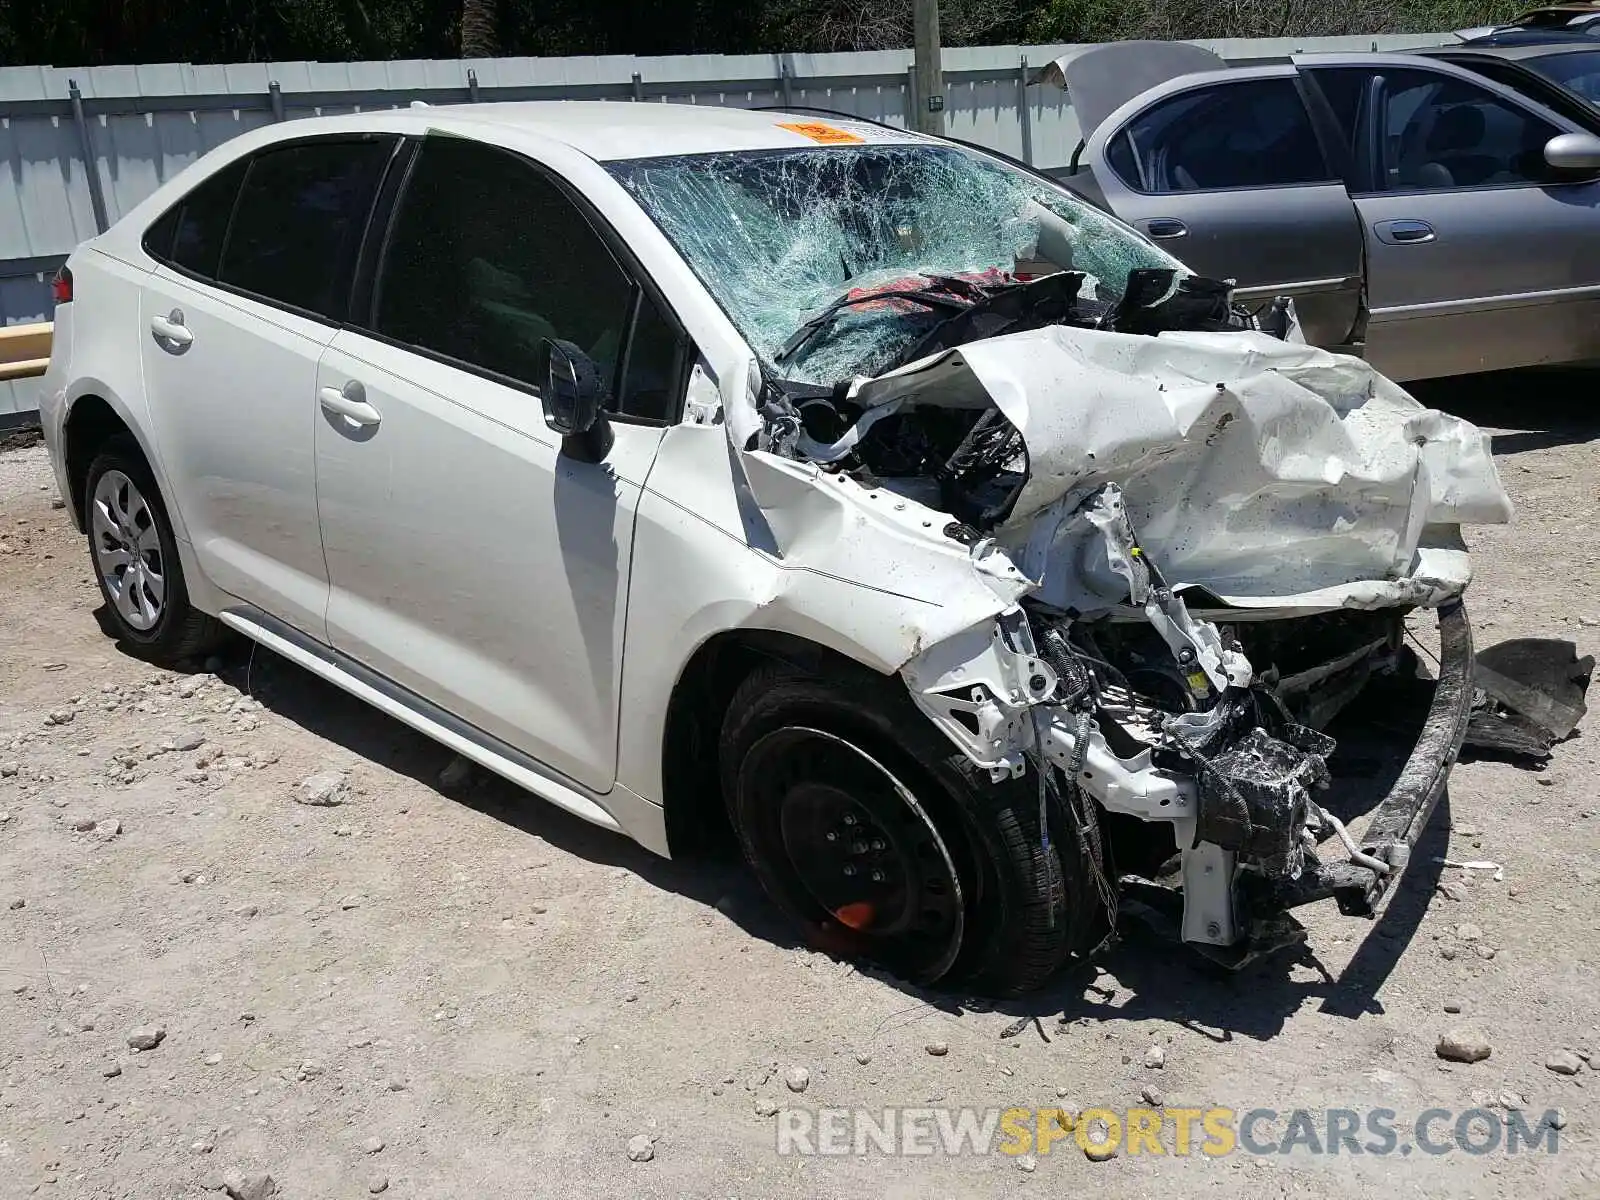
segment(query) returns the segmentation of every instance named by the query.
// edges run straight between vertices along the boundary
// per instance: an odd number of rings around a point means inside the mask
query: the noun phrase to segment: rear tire
[[[870,961],[918,984],[962,984],[1005,995],[1035,989],[1096,939],[1105,922],[1088,857],[1103,868],[1097,830],[1080,840],[1071,814],[1058,803],[1049,823],[1065,854],[1045,845],[1039,826],[1038,777],[994,783],[948,742],[916,707],[899,683],[858,668],[828,668],[826,677],[786,663],[758,668],[738,689],[724,718],[719,765],[729,814],[747,859],[772,900],[800,926],[809,945],[842,957]]]
[[[211,651],[225,639],[226,629],[218,620],[194,608],[189,601],[173,529],[156,482],[139,448],[130,436],[108,439],[91,463],[86,477],[83,508],[91,565],[107,606],[109,621],[117,638],[136,655],[159,665],[173,666]]]

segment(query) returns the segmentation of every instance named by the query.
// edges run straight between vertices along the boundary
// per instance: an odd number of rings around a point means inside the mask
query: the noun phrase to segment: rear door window
[[[218,273],[218,282],[268,301],[340,322],[345,317],[351,276],[375,195],[396,140],[390,137],[353,139],[321,139],[266,150],[252,158],[236,205]]]
[[[1184,193],[1323,183],[1335,180],[1294,80],[1286,77],[1220,83],[1188,91],[1161,101],[1134,118],[1111,142],[1107,151],[1109,165],[1128,187],[1151,194]]]
[[[249,162],[240,159],[212,175],[190,192],[149,229],[144,240],[145,250],[159,260],[205,279],[215,279],[234,206]]]

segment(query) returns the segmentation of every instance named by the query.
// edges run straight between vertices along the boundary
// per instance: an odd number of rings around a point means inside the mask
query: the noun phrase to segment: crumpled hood
[[[1471,572],[1455,525],[1508,522],[1513,508],[1498,479],[1487,437],[1468,422],[1425,407],[1359,359],[1254,333],[1168,333],[1149,338],[1059,325],[975,342],[853,386],[856,402],[968,408],[995,404],[1020,431],[1028,451],[1030,476],[1007,520],[995,533],[1025,573],[1040,582],[1039,598],[1064,608],[1095,609],[1090,530],[1072,517],[1085,497],[1107,481],[1121,486],[1138,539],[1174,586],[1199,586],[1240,607],[1337,608],[1439,603],[1464,590]]]

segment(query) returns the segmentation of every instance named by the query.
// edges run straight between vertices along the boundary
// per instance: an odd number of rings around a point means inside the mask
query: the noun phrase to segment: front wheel
[[[897,682],[848,666],[822,676],[785,664],[760,668],[738,689],[725,718],[720,748],[724,796],[747,859],[773,901],[799,924],[809,944],[840,957],[869,960],[914,983],[970,984],[1005,994],[1034,989],[1090,943],[1105,921],[1093,878],[1102,868],[1097,834],[1074,840],[1064,857],[1040,830],[1037,776],[995,785],[940,735]],[[1050,816],[1051,837],[1074,838],[1077,831],[1065,810]]]
[[[90,465],[85,484],[84,509],[92,568],[107,606],[113,633],[129,648],[146,660],[169,666],[207,652],[219,643],[225,631],[218,621],[190,606],[172,527],[153,476],[138,447],[130,438],[120,437],[107,442]]]

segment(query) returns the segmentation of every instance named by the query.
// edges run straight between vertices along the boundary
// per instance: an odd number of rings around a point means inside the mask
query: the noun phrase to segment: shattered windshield
[[[1022,280],[1064,272],[1082,272],[1087,299],[1109,304],[1119,300],[1130,269],[1179,267],[1178,263],[1107,216],[1031,175],[969,151],[941,145],[907,144],[720,153],[614,162],[607,167],[664,231],[765,363],[784,379],[824,385],[889,369],[951,313]]]

